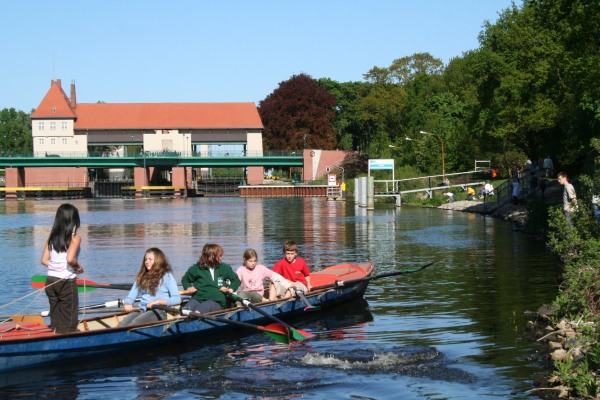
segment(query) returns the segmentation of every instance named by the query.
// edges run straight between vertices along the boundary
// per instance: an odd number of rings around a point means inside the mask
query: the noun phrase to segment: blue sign
[[[368,163],[369,170],[394,170],[394,160],[392,159],[370,159],[369,158]]]

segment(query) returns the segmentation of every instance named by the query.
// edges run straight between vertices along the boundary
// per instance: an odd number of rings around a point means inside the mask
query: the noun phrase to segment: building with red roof
[[[184,155],[207,150],[209,145],[240,145],[247,154],[262,155],[262,136],[263,126],[255,104],[251,102],[233,103],[77,103],[75,85],[71,84],[71,97],[66,96],[59,79],[51,81],[50,88],[36,110],[31,114],[34,154],[41,156],[48,154],[71,156],[85,156],[92,146],[123,146],[124,151],[129,146],[137,145],[147,152],[164,151],[176,151]]]

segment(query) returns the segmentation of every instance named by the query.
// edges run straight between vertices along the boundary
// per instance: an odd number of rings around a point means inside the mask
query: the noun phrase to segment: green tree
[[[335,149],[337,145],[336,134],[333,127],[336,99],[321,86],[311,77],[305,74],[293,75],[289,80],[280,83],[278,88],[259,103],[259,113],[265,127],[264,134],[264,144],[267,149],[286,150],[295,150],[305,148]]]
[[[21,151],[32,151],[33,147],[32,136],[31,121],[28,114],[21,111],[17,111],[13,108],[7,109],[6,108],[0,111],[0,151],[6,152]]]
[[[361,82],[345,82],[341,83],[328,78],[322,78],[318,80],[318,84],[324,88],[337,99],[335,109],[336,116],[333,122],[334,129],[337,136],[339,148],[343,150],[359,150],[365,147],[366,142],[364,133],[368,130],[359,115],[358,109],[358,105],[367,88],[365,83]]]
[[[478,83],[481,103],[479,124],[501,142],[505,140],[514,143],[533,161],[537,161],[547,149],[548,139],[557,135],[556,127],[560,114],[559,92],[556,86],[558,66],[562,51],[555,32],[540,28],[531,9],[526,8],[521,11],[514,5],[502,13],[495,24],[487,23],[484,32],[480,35],[481,51],[480,63],[474,66],[480,78]]]

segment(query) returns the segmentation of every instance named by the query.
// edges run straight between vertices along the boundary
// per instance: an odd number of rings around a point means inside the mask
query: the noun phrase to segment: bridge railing
[[[415,193],[426,191],[431,198],[433,191],[454,187],[461,187],[466,190],[466,186],[476,186],[481,184],[484,179],[480,171],[466,171],[468,172],[453,173],[442,175],[435,175],[395,180],[374,180],[374,187],[375,195]]]
[[[148,158],[152,158],[163,157],[167,158],[180,157],[279,157],[301,157],[304,153],[300,150],[294,151],[280,150],[258,151],[191,151],[175,151],[166,150],[162,151],[144,151],[122,155],[118,152],[104,151],[88,151],[84,152],[70,151],[47,152],[19,151],[0,151],[0,158],[42,158],[46,157],[77,158],[110,157],[114,158],[121,157]]]

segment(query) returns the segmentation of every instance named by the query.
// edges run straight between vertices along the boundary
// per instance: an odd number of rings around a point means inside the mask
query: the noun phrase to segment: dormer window
[[[56,107],[53,107],[52,112],[55,113],[56,113]]]

